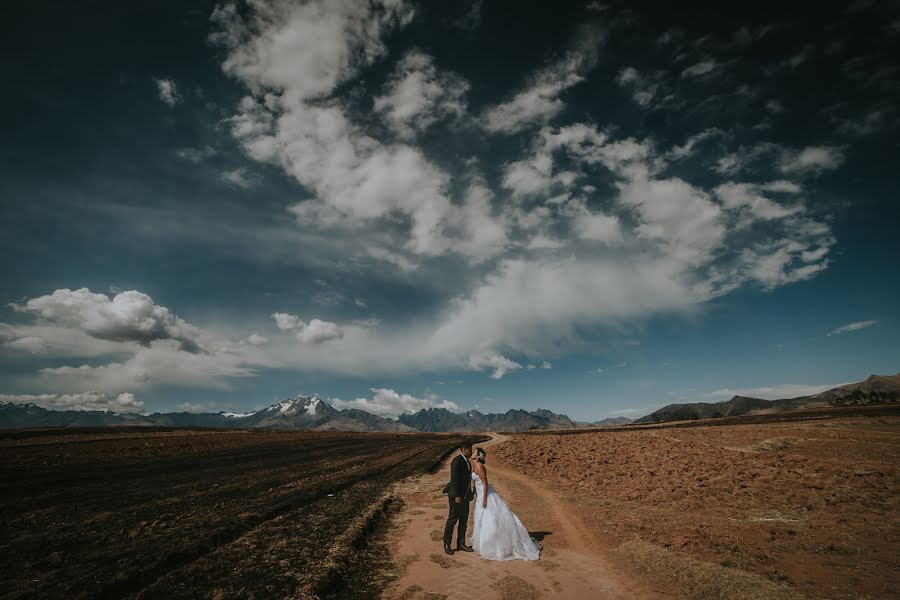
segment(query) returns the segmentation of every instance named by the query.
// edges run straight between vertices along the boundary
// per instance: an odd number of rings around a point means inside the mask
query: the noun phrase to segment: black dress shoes
[[[474,549],[470,546],[464,544],[462,545],[458,545],[456,549],[458,551],[470,552],[474,552]]]
[[[450,545],[446,543],[444,545],[444,549],[445,553],[449,555],[453,555],[454,553],[453,549],[451,549]]]

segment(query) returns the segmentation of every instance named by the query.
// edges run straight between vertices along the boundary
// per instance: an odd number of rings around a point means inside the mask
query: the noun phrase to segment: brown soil
[[[0,515],[0,598],[75,598],[98,597],[167,598],[335,597],[345,589],[368,563],[355,560],[370,528],[395,507],[388,490],[395,481],[433,469],[461,437],[457,435],[395,434],[354,434],[327,432],[91,429],[0,432]]]
[[[449,458],[437,472],[398,482],[392,492],[405,501],[405,507],[391,518],[385,529],[383,554],[394,558],[381,572],[392,583],[382,598],[390,600],[420,600],[439,599],[519,600],[543,598],[563,598],[575,600],[597,600],[611,598],[650,600],[673,597],[662,592],[664,584],[644,584],[625,575],[611,564],[601,547],[594,544],[588,529],[545,483],[492,463],[493,445],[506,441],[505,436],[492,434],[494,439],[487,444],[489,476],[492,484],[535,536],[541,538],[544,550],[539,561],[491,561],[483,559],[476,553],[458,552],[449,557],[442,552],[442,529],[448,510],[447,498],[440,491],[449,476]]]
[[[558,487],[565,501],[564,508],[586,525],[597,542],[615,548],[619,563],[650,579],[669,582],[685,597],[708,598],[790,597],[799,593],[815,598],[896,598],[900,585],[900,495],[897,476],[900,463],[900,417],[876,415],[793,422],[596,431],[583,433],[512,435],[510,441],[498,446],[492,456],[505,468]],[[782,592],[760,592],[760,575],[765,583],[778,584]],[[721,582],[733,574],[727,586]]]

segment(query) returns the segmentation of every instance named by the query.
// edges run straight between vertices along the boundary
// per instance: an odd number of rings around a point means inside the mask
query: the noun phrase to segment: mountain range
[[[316,396],[298,396],[256,411],[241,413],[230,412],[208,413],[175,412],[146,414],[118,413],[99,411],[48,410],[33,404],[23,404],[0,402],[0,428],[21,428],[75,426],[114,426],[118,425],[287,429],[350,431],[407,432],[417,431],[430,432],[515,431],[533,429],[562,429],[618,423],[622,418],[594,423],[578,423],[565,416],[543,409],[533,411],[511,410],[501,414],[483,414],[477,411],[453,413],[445,409],[432,408],[415,413],[402,415],[396,420],[375,415],[360,409],[336,409]]]
[[[635,423],[655,423],[758,414],[766,414],[831,406],[848,406],[892,403],[900,401],[900,373],[886,376],[872,375],[862,382],[847,384],[815,394],[785,399],[770,400],[736,395],[726,401],[715,403],[703,403],[671,404],[636,420]]]
[[[316,396],[298,396],[255,411],[243,413],[228,412],[208,413],[173,412],[145,414],[71,410],[48,410],[34,404],[23,404],[0,401],[0,429],[78,426],[152,426],[287,429],[346,431],[411,432],[470,432],[572,429],[629,424],[631,420],[624,417],[609,418],[593,422],[577,422],[565,415],[542,409],[531,411],[511,409],[504,413],[482,413],[476,410],[458,413],[441,408],[431,408],[400,415],[396,420],[379,416],[360,409],[337,409]],[[871,375],[866,381],[841,386],[816,394],[787,399],[771,400],[741,396],[719,403],[705,403],[671,404],[639,419],[633,423],[654,423],[782,412],[816,407],[878,404],[900,402],[900,374],[887,376]]]

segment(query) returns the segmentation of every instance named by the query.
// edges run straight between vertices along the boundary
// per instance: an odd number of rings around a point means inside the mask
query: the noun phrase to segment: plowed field
[[[391,482],[430,470],[456,445],[460,435],[128,429],[97,429],[0,432],[0,596],[7,598],[75,598],[98,597],[170,598],[247,598],[339,596],[343,585],[357,573],[353,550],[390,500],[384,496]]]

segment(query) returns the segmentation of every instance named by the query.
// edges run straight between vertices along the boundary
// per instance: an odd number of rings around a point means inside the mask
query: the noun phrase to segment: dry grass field
[[[503,466],[555,486],[572,511],[613,550],[621,564],[646,577],[672,585],[688,598],[763,598],[758,589],[760,577],[809,598],[896,598],[900,585],[900,492],[897,476],[900,465],[900,416],[872,415],[766,423],[594,431],[574,434],[536,433],[515,435],[496,449],[492,458]]]

